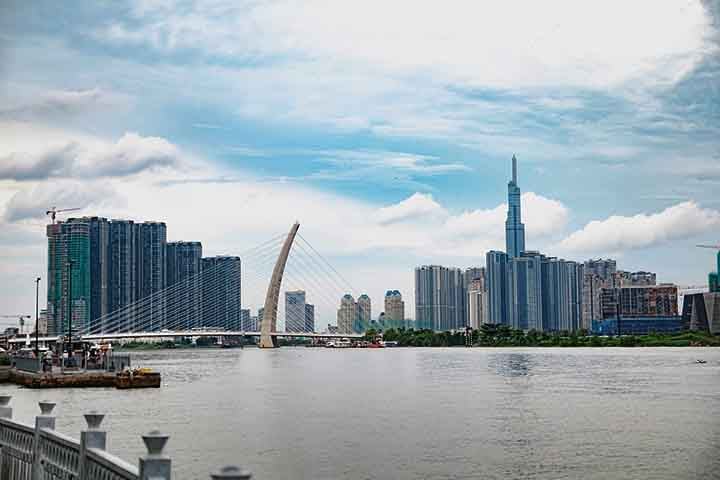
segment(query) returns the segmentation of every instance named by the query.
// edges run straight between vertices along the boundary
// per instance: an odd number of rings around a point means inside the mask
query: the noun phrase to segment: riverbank
[[[159,372],[122,372],[118,373],[101,371],[90,371],[67,373],[33,373],[9,367],[0,367],[0,383],[10,383],[32,389],[55,388],[77,388],[114,387],[120,389],[143,388],[159,388],[161,384],[161,377]]]

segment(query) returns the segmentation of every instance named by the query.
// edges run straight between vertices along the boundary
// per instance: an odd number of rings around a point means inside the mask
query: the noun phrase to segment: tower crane
[[[47,210],[45,215],[49,215],[53,224],[55,223],[57,213],[73,211],[81,210],[81,208],[74,208],[58,209],[54,206]]]
[[[11,318],[18,319],[19,321],[20,333],[23,333],[23,328],[25,324],[25,319],[29,319],[32,317],[29,315],[0,315],[0,318]]]

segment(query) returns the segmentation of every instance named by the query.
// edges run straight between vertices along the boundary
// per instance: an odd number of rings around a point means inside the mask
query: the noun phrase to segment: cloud
[[[569,251],[594,253],[613,252],[656,246],[672,240],[692,237],[694,235],[720,228],[720,211],[702,208],[692,201],[687,201],[670,207],[658,213],[650,214],[640,214],[633,216],[612,216],[604,220],[590,222],[582,229],[573,233],[560,242],[560,247]]]
[[[433,199],[432,195],[419,193],[416,192],[408,198],[396,204],[378,209],[376,217],[378,222],[382,225],[389,225],[395,223],[407,221],[424,221],[447,217],[447,211]]]
[[[14,152],[0,157],[0,179],[22,181],[55,178],[72,178],[122,177],[157,168],[168,167],[178,167],[181,163],[179,151],[176,146],[161,137],[143,137],[135,133],[125,133],[116,143],[92,144],[71,140],[58,145],[53,145],[32,153],[22,152]]]
[[[7,222],[17,222],[28,220],[46,218],[46,211],[53,206],[60,208],[81,208],[79,212],[72,212],[72,215],[83,215],[83,210],[90,208],[108,207],[118,200],[117,193],[111,184],[106,183],[67,181],[52,181],[21,190],[12,195],[6,204],[3,219]]]
[[[108,106],[111,102],[111,95],[98,88],[82,90],[51,90],[40,93],[37,97],[30,99],[9,100],[16,105],[0,109],[0,117],[25,118],[30,117],[35,118],[40,117],[57,116],[64,117],[93,109],[103,105]]]

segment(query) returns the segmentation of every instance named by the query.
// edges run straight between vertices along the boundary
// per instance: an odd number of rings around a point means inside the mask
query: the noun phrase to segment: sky
[[[720,244],[720,1],[681,0],[505,2],[301,1],[136,0],[111,2],[4,1],[0,3],[0,286],[0,314],[31,313],[34,308],[34,278],[47,276],[46,209],[81,206],[79,214],[167,222],[169,240],[200,240],[206,255],[239,254],[287,230],[295,219],[301,222],[301,234],[344,276],[354,291],[371,295],[375,317],[387,289],[399,289],[405,297],[407,317],[413,317],[413,268],[418,265],[482,266],[488,249],[503,249],[507,188],[512,154],[517,155],[528,248],[573,260],[613,256],[621,269],[657,271],[659,281],[703,286],[714,263],[714,251],[695,248],[698,243]],[[335,316],[330,305],[321,316]]]

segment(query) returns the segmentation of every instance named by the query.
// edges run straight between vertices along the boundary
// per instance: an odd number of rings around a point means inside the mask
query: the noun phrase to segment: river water
[[[111,389],[29,390],[7,385],[0,388],[12,394],[16,420],[30,422],[40,399],[57,401],[57,429],[77,438],[84,421],[80,415],[92,409],[108,413],[103,425],[109,430],[109,450],[134,463],[144,449],[139,435],[157,427],[170,435],[167,451],[173,458],[174,479],[209,478],[208,472],[226,463],[241,464],[251,470],[257,480],[300,479],[669,479],[720,478],[720,348],[550,349],[463,349],[355,349],[283,348],[270,351],[249,348],[242,350],[175,350],[132,353],[134,365],[158,368],[163,374],[163,388],[128,391]]]

